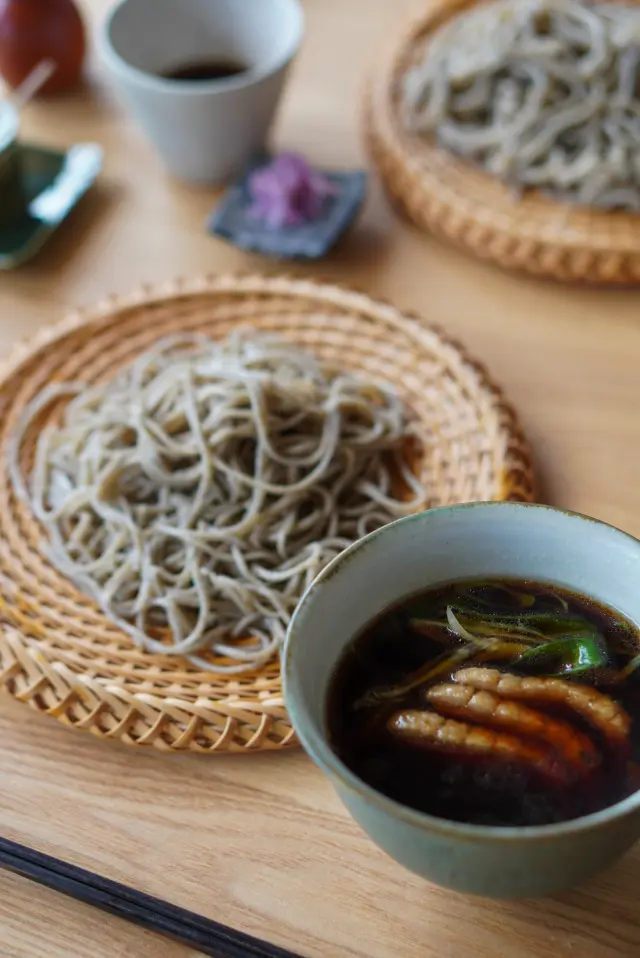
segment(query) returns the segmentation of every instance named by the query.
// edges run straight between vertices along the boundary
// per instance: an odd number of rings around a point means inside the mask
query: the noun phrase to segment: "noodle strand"
[[[19,424],[10,449],[10,465],[15,491],[27,500],[48,534],[47,552],[54,565],[97,601],[106,615],[147,651],[184,656],[205,669],[231,673],[256,668],[278,653],[295,603],[325,564],[355,539],[391,520],[426,506],[426,490],[411,469],[406,455],[415,436],[404,405],[393,390],[321,364],[314,357],[278,339],[244,329],[221,342],[190,336],[165,338],[108,384],[84,387],[80,383],[46,389],[33,400]],[[38,437],[33,468],[27,483],[19,467],[21,447],[30,424],[52,400],[70,395],[60,427],[47,426]],[[393,492],[400,482],[408,491],[409,501],[400,500]],[[220,662],[203,657],[206,652],[230,661]]]

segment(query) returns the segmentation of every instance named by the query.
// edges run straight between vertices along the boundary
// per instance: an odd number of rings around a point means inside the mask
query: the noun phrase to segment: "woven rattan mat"
[[[15,350],[0,370],[0,613],[0,686],[19,700],[74,727],[133,744],[196,752],[279,749],[296,743],[283,703],[278,663],[234,679],[199,670],[182,659],[144,653],[48,562],[42,551],[43,532],[25,504],[14,495],[7,472],[7,442],[26,403],[47,383],[73,379],[94,383],[107,379],[160,337],[178,331],[197,331],[221,338],[239,323],[278,333],[326,359],[396,384],[421,423],[425,452],[419,466],[435,506],[471,500],[531,499],[532,479],[528,453],[513,413],[486,375],[457,344],[421,320],[358,293],[306,281],[248,276],[203,278],[108,301],[91,310],[69,317]],[[23,467],[28,472],[41,419],[29,430],[22,448]],[[47,421],[60,416],[62,400],[44,413]]]
[[[550,200],[532,191],[520,199],[515,198],[506,185],[439,148],[436,144],[405,132],[400,117],[401,80],[408,67],[422,55],[435,30],[455,14],[473,6],[478,0],[426,0],[424,12],[395,38],[373,67],[366,95],[365,124],[368,143],[389,195],[416,225],[502,267],[563,281],[581,281],[604,284],[634,285],[640,282],[640,214],[580,209]]]

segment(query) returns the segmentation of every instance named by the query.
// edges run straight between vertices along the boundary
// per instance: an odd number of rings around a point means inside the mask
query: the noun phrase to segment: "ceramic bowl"
[[[285,700],[294,727],[306,751],[329,777],[354,818],[380,847],[409,869],[438,884],[466,893],[505,898],[542,896],[575,885],[611,863],[640,837],[640,792],[595,814],[564,823],[524,828],[479,826],[447,821],[407,808],[367,786],[338,759],[329,746],[325,723],[325,702],[329,680],[344,648],[372,617],[408,594],[458,578],[501,576],[552,582],[594,597],[640,623],[640,542],[617,529],[586,517],[542,506],[513,503],[477,503],[429,511],[393,522],[359,541],[332,561],[313,583],[294,613],[285,645],[283,667]]]

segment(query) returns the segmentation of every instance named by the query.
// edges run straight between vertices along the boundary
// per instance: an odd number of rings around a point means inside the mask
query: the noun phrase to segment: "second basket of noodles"
[[[640,7],[621,3],[600,4],[571,0],[428,0],[426,12],[396,38],[372,74],[367,95],[367,130],[370,146],[389,193],[418,225],[498,265],[556,279],[630,285],[640,281]]]
[[[129,743],[202,752],[282,748],[295,742],[282,697],[279,655],[292,610],[317,573],[351,542],[393,519],[428,507],[472,499],[532,498],[529,458],[514,416],[484,372],[437,329],[360,294],[309,282],[246,276],[204,278],[109,302],[46,330],[11,356],[0,373],[0,684],[19,699],[74,726]]]

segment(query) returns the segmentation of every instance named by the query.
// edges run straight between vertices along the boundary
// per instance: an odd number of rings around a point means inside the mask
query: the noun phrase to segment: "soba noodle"
[[[211,670],[212,662],[201,657],[205,649],[231,661],[214,664],[214,671],[237,672],[260,665],[278,653],[294,604],[321,568],[353,540],[394,518],[425,506],[425,491],[406,461],[412,430],[405,407],[392,389],[323,365],[312,356],[281,340],[244,330],[221,342],[190,336],[164,339],[105,386],[63,385],[41,393],[29,406],[15,435],[11,455],[12,479],[48,532],[50,561],[100,604],[102,610],[145,650],[189,656],[191,661]],[[47,426],[38,437],[34,465],[27,483],[19,473],[19,452],[26,430],[42,408],[64,393],[73,393],[60,426]],[[410,491],[410,501],[399,501],[396,488],[399,476]]]
[[[517,189],[537,188],[560,200],[607,209],[640,210],[640,10],[618,5],[591,5],[575,0],[495,0],[458,15],[434,35],[421,61],[409,70],[404,79],[404,119],[409,130],[434,137],[447,150],[477,164]]]

